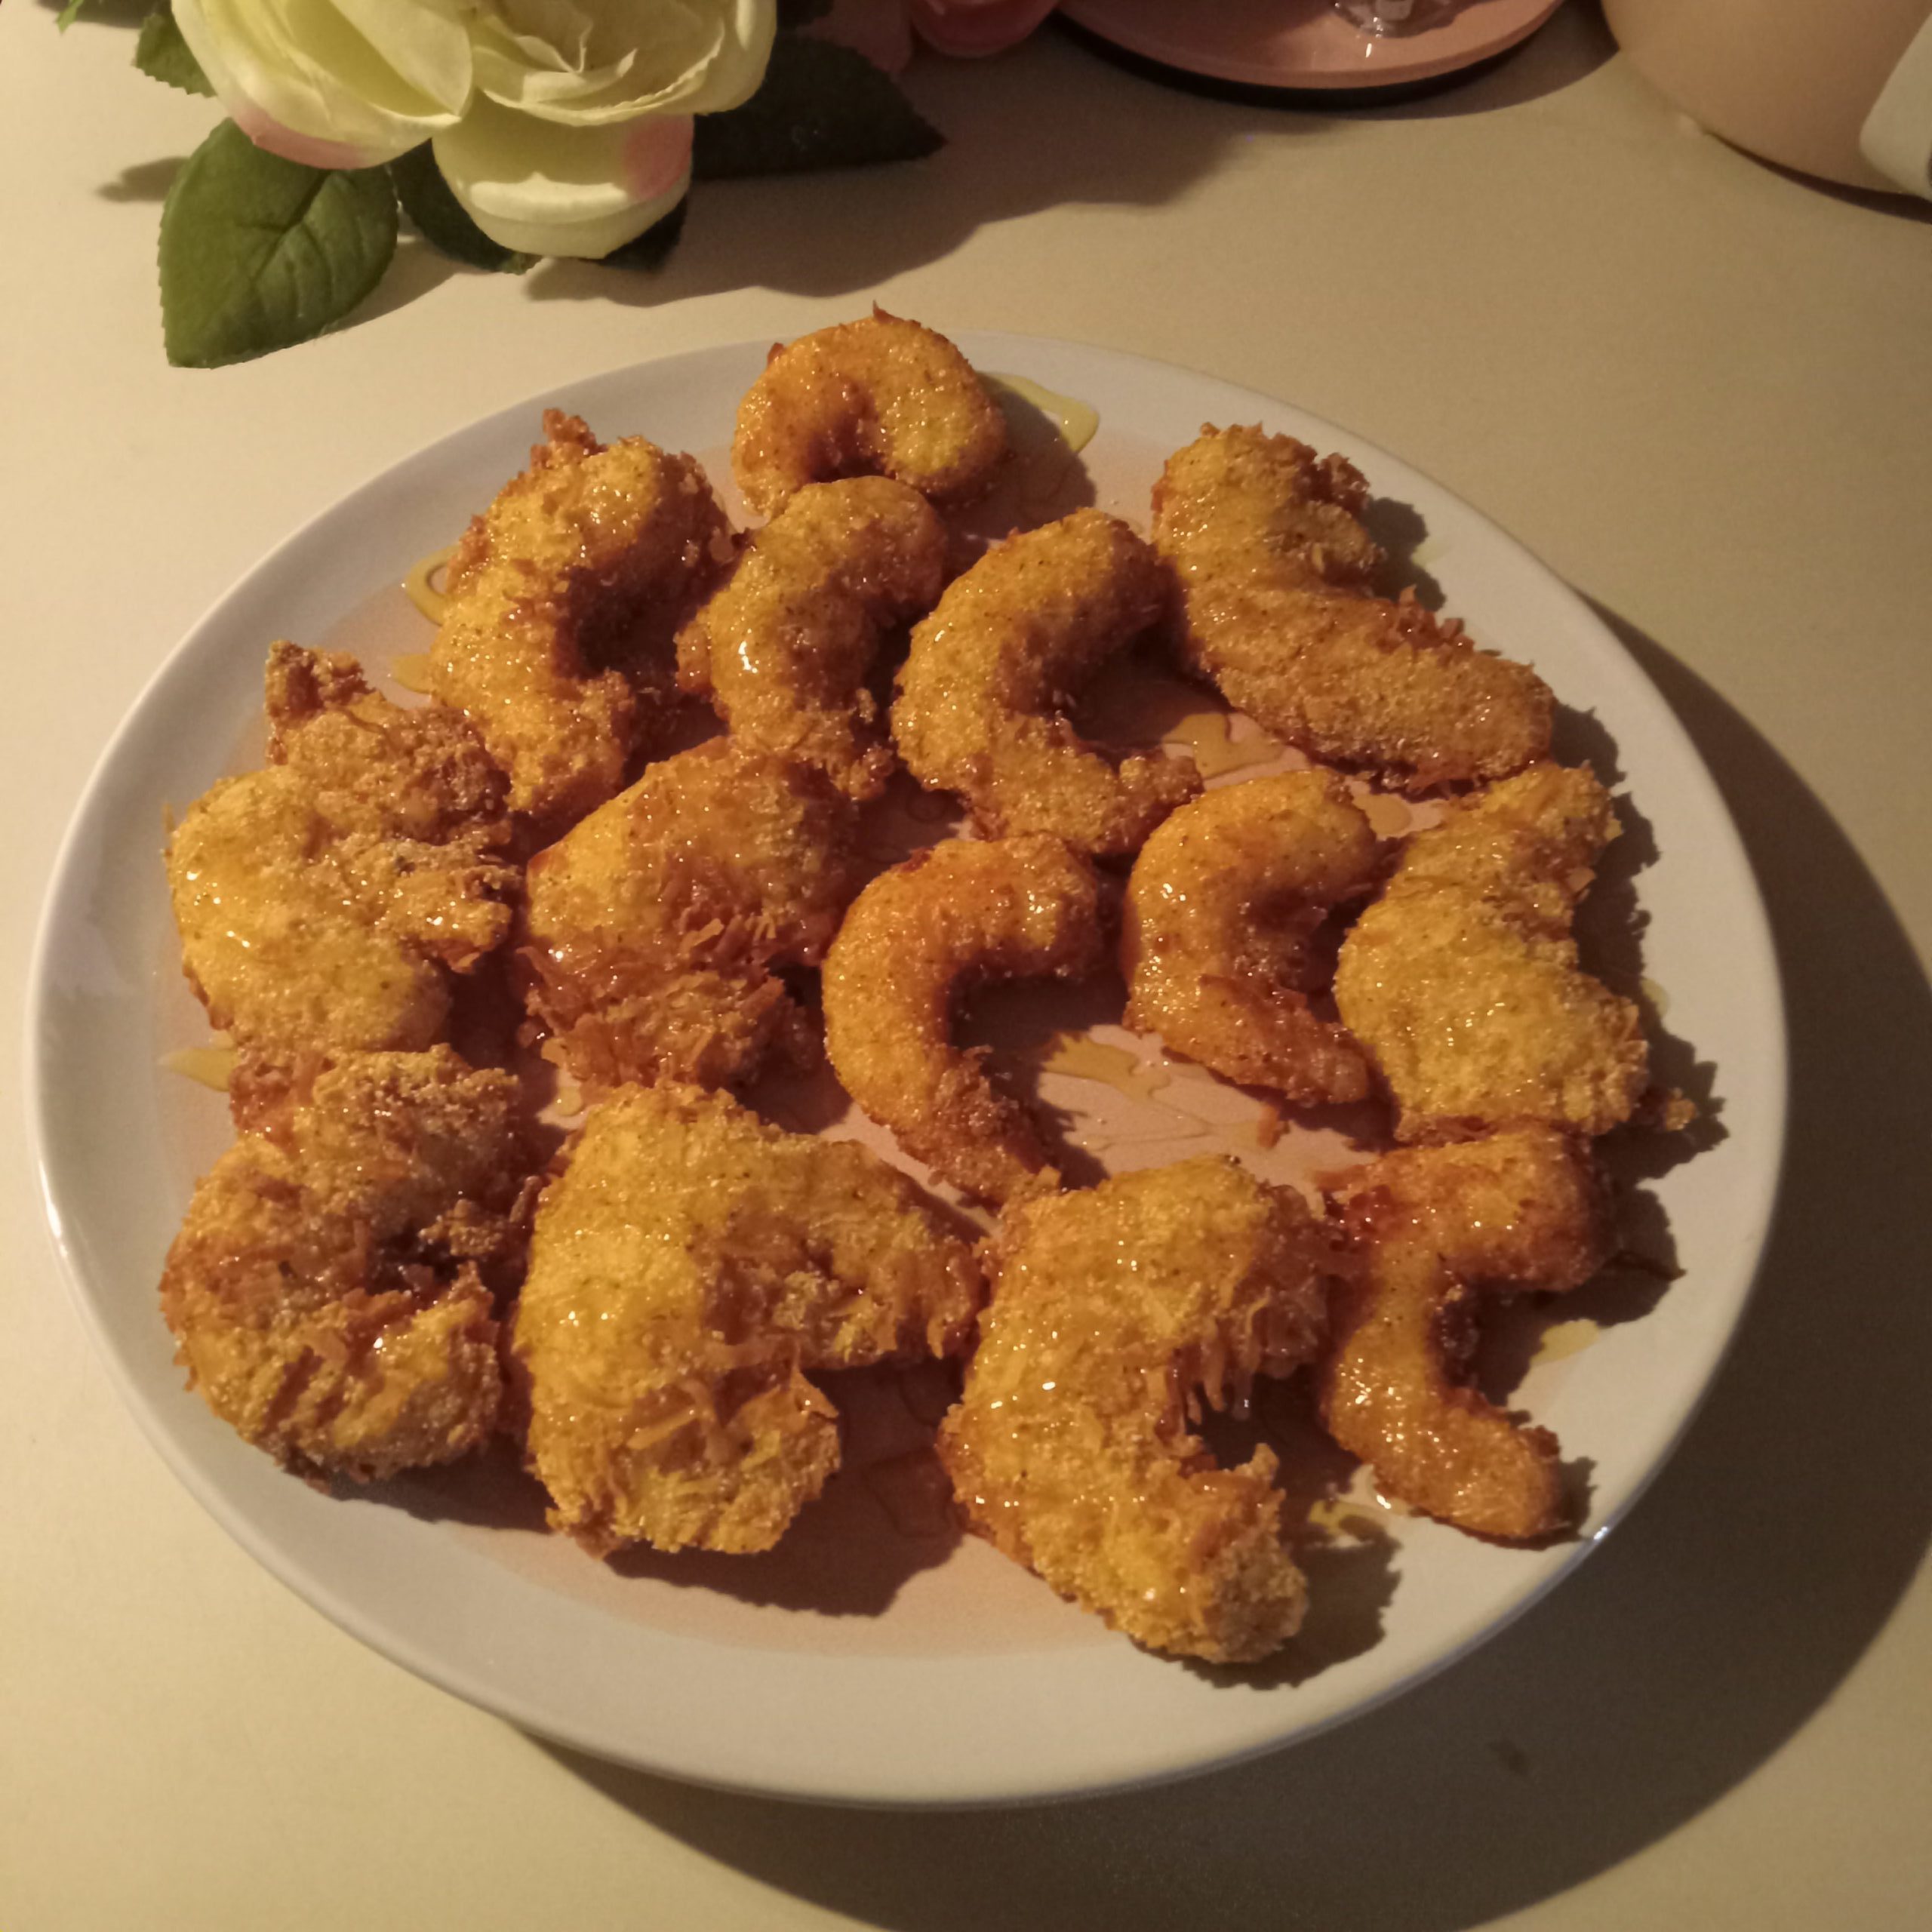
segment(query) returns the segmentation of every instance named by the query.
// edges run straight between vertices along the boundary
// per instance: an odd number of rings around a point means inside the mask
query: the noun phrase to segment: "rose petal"
[[[462,123],[435,137],[435,156],[449,186],[480,229],[503,247],[526,254],[598,258],[637,236],[675,208],[688,188],[691,124],[688,116],[666,116],[611,127],[572,128],[518,112],[480,97]]]
[[[395,158],[456,121],[462,109],[418,91],[326,0],[176,0],[176,23],[223,105],[258,144],[301,161],[325,152],[352,157],[349,162],[312,162],[316,165],[371,165]],[[446,96],[457,91],[468,42],[459,51],[447,37],[448,22],[435,17],[441,0],[384,0],[398,14],[420,14],[426,45],[432,41],[443,50],[440,87]],[[426,59],[418,63],[426,72],[437,63]]]
[[[1054,10],[1057,0],[909,0],[912,25],[921,38],[939,51],[955,56],[980,57],[1001,51],[1023,39]]]

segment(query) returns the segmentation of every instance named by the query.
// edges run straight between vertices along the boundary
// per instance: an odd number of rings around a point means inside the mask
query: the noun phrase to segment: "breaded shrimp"
[[[1334,1348],[1319,1373],[1323,1420],[1338,1443],[1369,1463],[1385,1493],[1474,1534],[1514,1541],[1544,1537],[1564,1526],[1565,1512],[1555,1438],[1544,1429],[1515,1423],[1462,1380],[1475,1345],[1476,1300],[1486,1291],[1571,1290],[1588,1280],[1606,1258],[1602,1194],[1587,1156],[1567,1136],[1537,1127],[1456,1145],[1398,1151],[1349,1175],[1340,1199],[1342,1223],[1363,1264],[1338,1293]]]
[[[501,1390],[492,1287],[520,1266],[523,1240],[521,1198],[529,1160],[515,1124],[516,1084],[508,1074],[470,1071],[448,1047],[420,1054],[349,1054],[316,1078],[312,1094],[270,1135],[245,1134],[200,1182],[162,1278],[161,1303],[190,1381],[217,1414],[285,1466],[362,1481],[454,1459],[483,1443],[495,1427]]]
[[[871,317],[821,330],[773,349],[767,367],[740,403],[732,454],[734,472],[745,500],[755,513],[769,516],[806,484],[865,474],[884,474],[939,503],[965,502],[987,488],[1006,447],[1005,420],[969,363],[951,341],[918,324],[892,316],[875,306]]]
[[[460,717],[436,708],[406,711],[369,691],[352,660],[276,645],[268,666],[272,767],[219,782],[186,812],[168,844],[167,866],[186,975],[215,1026],[231,1032],[240,1055],[230,1091],[238,1124],[258,1124],[335,1054],[360,1050],[422,1050],[440,1038],[450,1007],[450,973],[470,971],[508,935],[518,875],[499,851],[506,835],[500,780]]]
[[[671,1085],[623,1090],[593,1110],[566,1149],[537,1214],[531,1266],[515,1321],[512,1358],[529,1401],[528,1462],[554,1499],[550,1520],[598,1554],[629,1541],[738,1552],[769,1549],[838,1464],[834,1407],[808,1377],[822,1371],[955,1352],[969,1335],[982,1287],[971,1252],[911,1180],[860,1146],[783,1132],[724,1096]]]
[[[887,632],[924,614],[937,601],[944,580],[947,536],[937,516],[917,491],[884,478],[867,477],[805,487],[756,534],[731,577],[678,637],[678,685],[685,691],[709,697],[737,739],[819,768],[848,797],[869,800],[882,791],[897,762],[878,719],[878,703],[865,681]]]
[[[430,655],[434,694],[466,713],[509,778],[511,805],[555,831],[574,822],[621,789],[628,760],[656,738],[658,717],[672,699],[674,636],[731,563],[734,541],[702,469],[692,457],[668,453],[639,436],[601,446],[581,420],[551,410],[543,418],[547,441],[533,448],[530,464],[467,528],[448,570],[448,607]]]
[[[1380,1068],[1399,1107],[1398,1138],[1425,1140],[1534,1121],[1598,1135],[1628,1119],[1647,1085],[1648,1055],[1638,1010],[1580,968],[1571,924],[1598,855],[1620,829],[1608,795],[1589,770],[1543,763],[1452,807],[1439,824],[1414,835],[1383,895],[1363,914],[1343,946],[1334,989],[1340,1016]]]
[[[1527,666],[1475,649],[1456,623],[1439,620],[1418,604],[1377,598],[1367,587],[1382,556],[1359,521],[1368,493],[1363,476],[1339,454],[1323,458],[1291,437],[1263,435],[1258,428],[1207,429],[1196,441],[1170,458],[1154,493],[1153,541],[1179,574],[1183,589],[1182,651],[1186,663],[1271,733],[1321,761],[1373,772],[1409,790],[1504,776],[1547,754],[1553,701],[1548,688]]]
[[[720,1085],[750,1077],[770,1051],[796,1061],[816,1054],[814,1035],[776,968],[817,964],[859,880],[852,808],[820,774],[731,739],[715,739],[651,767],[638,781],[529,863],[527,907],[516,959],[530,1011],[554,1036],[553,1054],[580,1081],[593,1088],[666,1078]]]
[[[1026,1201],[1008,1210],[983,1251],[992,1293],[961,1400],[941,1426],[940,1451],[973,1527],[1066,1596],[1152,1649],[1227,1663],[1260,1659],[1295,1634],[1304,1613],[1304,1581],[1282,1540],[1275,1453],[1262,1447],[1240,1468],[1221,1470],[1189,1424],[1263,1375],[1285,1375],[1313,1354],[1322,1337],[1331,1239],[1295,1194],[1255,1180],[1229,1158],[1210,1156],[1110,1180],[1094,1189]]]
[[[915,629],[891,715],[894,734],[906,766],[924,786],[964,795],[983,833],[992,838],[1051,832],[1082,851],[1109,856],[1132,853],[1169,812],[1201,789],[1192,759],[1164,755],[1119,756],[1083,740],[1063,714],[1072,696],[1116,651],[1159,622],[1168,608],[1168,577],[1156,555],[1123,521],[1090,508],[998,544],[948,588],[932,615]]]
[[[1167,1047],[1236,1081],[1274,1088],[1301,1105],[1358,1100],[1368,1093],[1368,1064],[1346,1030],[1314,1015],[1305,989],[1310,936],[1334,906],[1367,890],[1376,870],[1379,845],[1368,822],[1331,774],[1304,771],[1253,780],[1214,790],[1177,812],[1154,832],[1136,863],[1128,885],[1120,956],[1130,992],[1124,1023],[1160,1035]]]
[[[1089,863],[1057,838],[1038,835],[995,842],[952,840],[921,851],[869,884],[853,904],[827,956],[822,982],[826,1051],[838,1078],[863,1112],[891,1130],[909,1152],[965,1192],[995,1203],[1059,1186],[1060,1180],[1029,1110],[989,1083],[984,1049],[961,1051],[949,1038],[955,1010],[967,991],[989,980],[1082,977],[1103,964],[1105,949],[1100,883]]]

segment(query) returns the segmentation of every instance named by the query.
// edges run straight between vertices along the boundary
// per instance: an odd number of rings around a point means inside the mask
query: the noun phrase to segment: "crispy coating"
[[[491,1283],[521,1262],[521,1194],[529,1161],[515,1123],[516,1083],[505,1073],[470,1071],[451,1050],[441,1046],[423,1054],[350,1054],[317,1078],[312,1095],[270,1134],[245,1134],[200,1182],[161,1280],[161,1303],[192,1387],[246,1439],[295,1469],[365,1481],[454,1459],[481,1444],[495,1426],[501,1392]]]
[[[677,631],[722,574],[734,553],[730,529],[699,463],[635,437],[601,446],[580,419],[549,410],[528,469],[509,482],[461,539],[448,573],[448,607],[431,653],[431,684],[436,697],[465,712],[509,779],[512,807],[558,829],[616,794],[632,754],[650,746],[672,692],[672,644]]]
[[[634,785],[531,861],[518,965],[529,1011],[552,1035],[552,1053],[583,1083],[599,1088],[664,1078],[724,1085],[751,1077],[769,1052],[808,1061],[817,1051],[811,1028],[776,969],[819,962],[860,875],[854,839],[854,809],[820,774],[729,739],[718,739],[655,764]]]
[[[1322,458],[1292,437],[1264,435],[1258,428],[1212,429],[1170,459],[1154,493],[1154,543],[1179,574],[1183,589],[1182,652],[1188,663],[1272,734],[1325,762],[1365,769],[1408,789],[1503,777],[1547,754],[1553,701],[1548,688],[1525,666],[1475,649],[1456,623],[1441,621],[1413,601],[1389,601],[1371,594],[1370,578],[1383,559],[1359,520],[1368,496],[1364,478],[1339,454]]]
[[[1282,1540],[1275,1454],[1263,1446],[1239,1468],[1221,1470],[1192,1427],[1201,1397],[1217,1408],[1261,1375],[1284,1375],[1312,1355],[1322,1337],[1330,1238],[1296,1195],[1257,1181],[1228,1158],[1209,1156],[1108,1180],[1095,1189],[1029,1201],[1009,1210],[983,1251],[992,1294],[961,1400],[942,1425],[940,1450],[974,1527],[1066,1596],[1152,1649],[1228,1663],[1260,1659],[1294,1635],[1304,1612],[1304,1581]]]
[[[1379,1066],[1399,1106],[1398,1138],[1432,1139],[1537,1121],[1594,1136],[1627,1120],[1646,1089],[1649,1059],[1638,1010],[1580,968],[1571,924],[1598,855],[1619,832],[1609,795],[1589,770],[1543,763],[1452,807],[1439,825],[1414,835],[1385,893],[1358,920],[1341,949],[1334,992],[1341,1017]]]
[[[1338,1294],[1334,1346],[1319,1374],[1323,1419],[1338,1442],[1369,1464],[1384,1492],[1472,1534],[1515,1542],[1545,1537],[1563,1527],[1567,1515],[1555,1438],[1546,1430],[1515,1423],[1462,1380],[1475,1346],[1477,1300],[1487,1291],[1571,1290],[1589,1278],[1606,1258],[1602,1193],[1586,1154],[1572,1140],[1545,1127],[1502,1133],[1483,1140],[1396,1152],[1349,1177],[1341,1201],[1342,1223],[1364,1263]]]
[[[808,1377],[817,1371],[956,1352],[970,1334],[982,1286],[971,1254],[909,1179],[859,1145],[783,1132],[722,1095],[671,1085],[625,1090],[592,1111],[543,1197],[514,1330],[513,1358],[528,1392],[530,1464],[554,1498],[551,1521],[599,1554],[631,1541],[737,1552],[769,1549],[838,1465],[838,1430],[833,1405]]]
[[[939,503],[966,502],[987,488],[1006,447],[1005,420],[971,365],[951,341],[917,323],[892,316],[875,306],[871,317],[819,331],[773,349],[767,367],[740,403],[732,454],[734,477],[753,512],[770,516],[805,485],[858,475],[884,474]]]
[[[334,1054],[359,1050],[422,1050],[439,1039],[450,1010],[449,972],[468,972],[507,936],[517,875],[498,851],[506,835],[500,781],[460,717],[441,709],[405,710],[368,690],[352,660],[277,645],[269,660],[271,767],[219,782],[184,814],[167,848],[168,871],[186,974],[216,1027],[229,1031],[240,1053],[231,1093],[238,1124],[261,1121]]]
[[[924,786],[962,794],[984,835],[995,838],[1050,832],[1082,851],[1109,856],[1133,853],[1164,817],[1201,789],[1193,760],[1184,755],[1119,755],[1081,739],[1064,713],[1072,697],[1114,653],[1158,623],[1168,609],[1168,577],[1152,550],[1121,521],[1090,508],[999,543],[947,589],[936,611],[915,629],[892,713],[893,731],[904,762]]]
[[[1311,936],[1334,906],[1367,890],[1376,870],[1380,845],[1367,821],[1331,774],[1303,771],[1246,781],[1212,791],[1174,814],[1153,833],[1135,864],[1127,889],[1120,956],[1130,992],[1124,1023],[1160,1035],[1167,1047],[1235,1081],[1274,1088],[1301,1105],[1360,1100],[1369,1091],[1368,1063],[1346,1031],[1312,1013],[1306,989]]]
[[[817,768],[852,798],[869,800],[881,792],[897,763],[878,719],[879,704],[866,681],[887,632],[924,614],[937,600],[944,580],[947,536],[937,516],[917,491],[884,478],[866,477],[805,487],[755,535],[731,577],[678,637],[678,684],[685,691],[708,696],[737,738]]]
[[[841,1082],[863,1112],[891,1129],[906,1149],[968,1194],[998,1203],[1060,1185],[1037,1122],[1029,1109],[989,1082],[984,1048],[962,1051],[949,1037],[958,1004],[973,986],[998,979],[1084,977],[1104,962],[1105,947],[1100,883],[1089,863],[1057,838],[1040,835],[994,842],[955,839],[923,851],[870,883],[854,903],[827,956],[822,982],[827,1053]]]

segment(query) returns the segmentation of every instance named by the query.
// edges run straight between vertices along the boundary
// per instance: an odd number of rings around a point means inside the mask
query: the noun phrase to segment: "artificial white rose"
[[[776,31],[776,0],[174,0],[183,35],[235,122],[259,146],[316,167],[368,167],[390,161],[433,136],[438,165],[473,220],[501,245],[531,253],[598,257],[640,233],[674,205],[688,182],[691,115],[729,109],[749,98],[762,78]]]

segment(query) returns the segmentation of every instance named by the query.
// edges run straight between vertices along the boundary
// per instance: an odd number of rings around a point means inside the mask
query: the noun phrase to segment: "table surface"
[[[1932,711],[1932,208],[1838,193],[1759,165],[1690,127],[1618,59],[1597,11],[1575,0],[1518,57],[1454,91],[1369,112],[1286,112],[1156,87],[1053,32],[991,64],[921,63],[908,85],[951,145],[915,167],[705,190],[669,269],[633,279],[560,264],[520,281],[461,272],[415,249],[355,325],[298,351],[214,374],[165,366],[152,282],[157,203],[211,110],[130,72],[134,8],[57,34],[44,0],[0,20],[0,531],[5,533],[5,979],[15,1012],[56,840],[112,725],[172,643],[275,540],[360,480],[473,417],[586,372],[718,341],[786,337],[882,303],[946,328],[1002,328],[1084,340],[1189,365],[1309,407],[1404,455],[1515,533],[1595,605],[1678,708],[1737,814],[1770,902],[1792,1015],[1793,1123],[1786,1188],[1761,1287],[1734,1355],[1679,1454],[1629,1521],[1561,1590],[1473,1657],[1371,1716],[1267,1761],[1164,1790],[1033,1810],[933,1816],[826,1810],[694,1790],[548,1749],[360,1648],[257,1569],[179,1488],[119,1407],[71,1309],[45,1237],[17,1099],[0,1113],[0,1183],[17,1238],[0,1356],[0,1928],[614,1926],[1155,1928],[1186,1923],[1370,1928],[1915,1926],[1932,1922],[1932,1592],[1921,1564],[1932,1506],[1926,1168],[1932,816],[1922,737]]]

